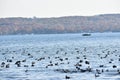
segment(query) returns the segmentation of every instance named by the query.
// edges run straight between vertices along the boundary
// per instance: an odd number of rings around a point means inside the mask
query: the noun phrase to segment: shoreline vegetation
[[[88,33],[101,32],[99,33],[108,32],[119,32],[120,30],[120,14],[101,14],[103,15],[87,16],[68,16],[64,17],[50,18],[39,18],[35,17],[31,18],[13,17],[9,18],[0,18],[0,35],[16,35],[21,34],[19,35],[26,34],[57,34],[74,33]]]

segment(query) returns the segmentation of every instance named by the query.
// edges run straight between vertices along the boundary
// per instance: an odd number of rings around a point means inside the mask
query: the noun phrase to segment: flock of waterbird
[[[118,64],[119,62],[120,64],[120,58],[119,49],[112,49],[114,50],[107,49],[101,50],[101,52],[100,53],[88,54],[90,53],[89,48],[85,47],[81,49],[83,50],[78,49],[80,48],[75,48],[68,51],[65,51],[64,48],[61,48],[54,50],[54,54],[51,54],[50,56],[50,52],[45,50],[43,47],[44,51],[42,50],[43,53],[41,54],[40,55],[41,51],[40,50],[33,52],[37,54],[33,54],[28,51],[32,48],[25,48],[19,49],[20,53],[16,51],[18,51],[19,50],[2,49],[0,49],[0,56],[1,54],[3,58],[0,61],[0,69],[6,69],[4,68],[11,69],[14,65],[17,68],[22,67],[26,67],[26,68],[25,72],[27,73],[28,72],[30,68],[43,65],[45,69],[50,69],[54,66],[53,71],[61,73],[79,73],[79,74],[87,72],[88,73],[94,73],[95,78],[101,77],[100,76],[101,74],[114,72],[116,75],[120,75],[120,65]],[[70,79],[73,78],[69,75],[65,75],[64,79]],[[96,61],[103,61],[103,63],[99,63],[99,65],[97,65],[98,62]],[[70,67],[66,69],[65,66],[67,66],[70,65]],[[10,55],[13,54],[13,55],[8,57],[5,55]],[[18,58],[21,57],[24,56],[23,58]],[[64,67],[60,67],[63,65],[64,65]],[[98,58],[97,59],[97,60],[94,59]],[[35,56],[38,55],[37,57]],[[118,62],[117,64],[116,61]],[[29,60],[29,64],[28,62]],[[104,62],[105,60],[105,64]],[[95,61],[92,61],[93,60]]]

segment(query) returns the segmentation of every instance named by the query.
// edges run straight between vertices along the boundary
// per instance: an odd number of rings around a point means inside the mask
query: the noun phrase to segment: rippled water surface
[[[120,80],[120,33],[91,33],[91,36],[82,36],[82,34],[52,34],[32,35],[14,35],[0,36],[0,80],[64,80],[68,79],[73,80]],[[20,62],[19,64],[16,62]]]

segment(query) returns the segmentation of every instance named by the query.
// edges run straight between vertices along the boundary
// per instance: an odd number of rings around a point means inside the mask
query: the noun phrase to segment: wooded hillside
[[[58,33],[73,33],[90,32],[119,32],[120,30],[120,14],[104,14],[106,15],[89,16],[70,16],[66,17],[52,18],[23,18],[19,17],[15,18],[0,18],[0,35],[15,34],[41,34]]]

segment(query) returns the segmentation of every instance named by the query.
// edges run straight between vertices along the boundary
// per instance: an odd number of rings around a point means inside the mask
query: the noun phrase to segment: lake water
[[[120,33],[91,33],[91,36],[82,36],[82,34],[51,34],[31,35],[12,35],[0,36],[0,80],[66,80],[66,76],[70,78],[70,80],[120,80]],[[20,65],[18,68],[18,65],[14,63],[18,62],[16,61],[20,61]],[[90,62],[87,65],[86,61]],[[92,69],[89,72],[88,68]],[[5,63],[4,65],[1,63]],[[79,61],[82,60],[81,62]]]

